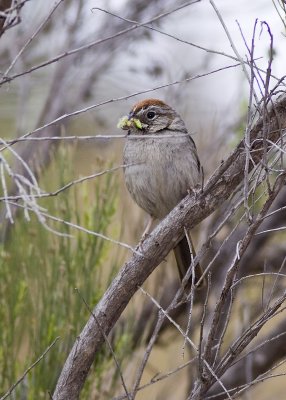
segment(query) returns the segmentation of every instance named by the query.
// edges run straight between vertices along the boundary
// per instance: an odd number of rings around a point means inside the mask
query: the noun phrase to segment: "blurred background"
[[[127,114],[136,101],[149,97],[161,98],[180,112],[195,140],[207,179],[243,136],[249,97],[249,85],[221,23],[209,1],[190,2],[163,0],[150,1],[128,0],[117,1],[67,0],[56,2],[30,0],[25,2],[10,1],[12,27],[4,30],[10,19],[4,20],[0,40],[0,134],[2,145],[2,155],[15,173],[27,178],[29,173],[25,163],[36,177],[42,193],[53,193],[71,181],[71,187],[56,195],[40,198],[36,203],[57,220],[45,219],[27,208],[10,205],[10,219],[3,198],[5,191],[4,179],[11,196],[17,196],[19,187],[7,170],[1,173],[0,193],[1,197],[0,298],[0,396],[4,393],[56,338],[60,338],[44,359],[19,383],[14,399],[48,399],[69,350],[89,315],[77,289],[91,307],[95,305],[122,264],[131,254],[129,249],[97,236],[93,231],[135,247],[144,229],[147,216],[130,200],[122,178],[122,168],[79,183],[75,180],[121,165],[124,140],[116,126],[119,118]],[[271,72],[280,79],[285,73],[285,14],[282,1],[257,0],[247,1],[216,0],[216,4],[237,50],[242,58],[250,58],[246,43],[250,48],[256,18],[257,22],[254,57],[259,68],[267,69],[270,39],[264,20],[268,23],[273,37],[274,58]],[[124,366],[126,378],[132,380],[132,371],[142,355],[145,336],[132,337],[134,330],[143,330],[133,322],[148,301],[139,292],[126,311],[113,338],[118,357]],[[118,375],[107,350],[103,349],[95,363],[82,395],[83,399],[109,399],[121,393]],[[165,330],[151,357],[144,378],[146,382],[157,374],[182,364],[182,339],[170,328]],[[138,399],[183,399],[191,375],[189,371],[183,370],[166,380],[158,383],[138,394]],[[173,259],[170,255],[145,284],[149,291],[160,296],[171,282],[178,282]],[[285,388],[282,377],[274,389],[272,382],[262,384],[252,391],[252,399],[282,399]],[[214,221],[210,218],[195,231],[195,240],[199,247]],[[13,146],[21,160],[10,149],[3,150],[8,141],[34,132],[28,137],[43,139],[19,142]],[[152,21],[146,26],[131,30],[133,22]],[[239,329],[239,310],[232,330]],[[7,2],[1,1],[1,12],[7,8]],[[30,186],[22,180],[27,190]],[[47,140],[56,136],[59,140]],[[259,97],[259,87],[255,86]]]

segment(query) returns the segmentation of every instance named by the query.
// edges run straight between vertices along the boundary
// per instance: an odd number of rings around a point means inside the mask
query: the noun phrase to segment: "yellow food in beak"
[[[141,129],[143,128],[141,123],[139,119],[134,118],[130,118],[130,119],[126,116],[123,117],[119,119],[121,120],[118,121],[117,128],[119,128],[125,130],[129,129],[131,126],[135,126],[137,129]]]

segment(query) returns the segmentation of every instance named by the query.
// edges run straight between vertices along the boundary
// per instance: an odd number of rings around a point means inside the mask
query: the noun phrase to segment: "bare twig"
[[[220,72],[224,70],[234,68],[241,64],[234,64],[232,65],[226,66],[219,68],[213,70],[202,74],[198,74],[194,76],[164,84],[160,85],[144,90],[139,91],[128,95],[122,96],[115,98],[106,100],[98,103],[70,113],[62,115],[50,122],[45,124],[30,132],[29,132],[22,136],[9,143],[10,146],[17,142],[22,140],[51,126],[59,124],[65,121],[66,119],[77,116],[81,114],[102,106],[116,102],[129,99],[139,95],[149,93],[154,91],[172,86],[179,84],[188,82],[216,73]],[[0,148],[0,152],[1,151],[5,150],[7,146],[4,147]]]
[[[51,17],[58,7],[64,0],[59,0],[52,8],[45,19],[44,20],[39,26],[34,33],[30,36],[28,40],[21,49],[16,56],[4,74],[2,79],[5,79],[8,75],[11,70],[14,66],[25,50],[47,23]]]
[[[92,48],[101,44],[115,39],[132,31],[137,29],[142,26],[146,24],[152,23],[161,19],[177,11],[199,2],[201,0],[193,0],[176,7],[150,19],[142,23],[133,25],[134,26],[122,30],[102,39],[98,40],[92,42],[69,51],[65,51],[65,52],[47,61],[41,63],[33,67],[26,71],[19,73],[13,75],[9,77],[7,76],[3,77],[1,81],[0,80],[0,85],[3,85],[4,83],[9,82],[17,78],[28,74],[39,69],[52,64],[64,58],[81,52]]]
[[[131,246],[125,243],[110,238],[105,235],[102,234],[83,227],[79,225],[51,215],[45,212],[39,210],[39,214],[43,217],[60,223],[71,227],[84,232],[91,235],[95,236],[112,243],[123,247],[129,250],[133,253],[138,255],[142,255],[142,254]],[[58,235],[71,236],[63,233],[52,230],[52,228],[47,227],[45,227],[50,229],[55,233],[60,234]],[[13,202],[8,202],[12,205],[23,208],[24,206],[21,205],[17,203]],[[32,210],[31,208],[27,207],[27,209]]]
[[[0,398],[0,400],[3,400],[10,396],[18,385],[23,381],[28,373],[41,361],[56,343],[60,338],[61,337],[57,337],[47,348],[41,355],[30,367],[26,369],[22,376],[18,379],[16,383],[13,384],[5,395]]]
[[[143,257],[136,254],[126,263],[93,311],[107,334],[114,325],[122,312],[133,295],[159,263],[169,252],[184,234],[183,227],[190,229],[209,215],[229,197],[231,193],[243,179],[245,160],[244,147],[242,141],[229,157],[213,175],[206,184],[203,192],[198,195],[188,196],[158,225],[144,242],[142,251]],[[79,336],[68,358],[60,376],[54,395],[54,400],[67,399],[73,400],[77,398],[83,384],[83,375],[87,375],[89,368],[93,361],[95,355],[104,339],[97,329],[92,317]],[[286,97],[282,97],[275,105],[275,110],[269,110],[269,139],[275,142],[279,139],[279,131],[277,131],[277,123],[276,112],[280,117],[281,127],[286,127]],[[251,131],[251,141],[253,145],[253,159],[256,164],[261,160],[263,149],[255,139],[261,137],[262,127],[262,121],[260,118]],[[243,253],[251,237],[250,233],[239,248],[239,255]],[[273,198],[280,187],[282,181],[278,179],[274,192]],[[264,216],[268,210],[267,206],[260,215]],[[254,224],[252,228],[254,232],[258,225]],[[232,272],[237,268],[235,263]],[[229,278],[230,287],[233,281]],[[211,381],[217,379],[213,377]]]
[[[125,165],[121,165],[106,169],[100,172],[85,176],[72,181],[71,181],[58,189],[52,192],[47,193],[43,192],[39,194],[32,195],[33,199],[43,198],[48,197],[52,197],[56,196],[66,190],[76,185],[84,182],[104,175],[108,173],[111,173],[131,165],[134,165],[132,164],[127,164]],[[3,197],[0,197],[0,201],[2,201],[6,202],[7,200],[12,201],[19,200],[23,200],[23,197],[20,195],[13,196],[9,196],[6,191]],[[30,197],[28,193],[27,195],[28,199]]]

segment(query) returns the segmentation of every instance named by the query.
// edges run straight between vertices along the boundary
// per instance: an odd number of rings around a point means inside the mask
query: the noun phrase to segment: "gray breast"
[[[187,191],[199,182],[200,178],[200,172],[198,168],[197,159],[193,152],[195,148],[190,138],[181,138],[147,139],[128,139],[124,151],[124,164],[135,164],[125,168],[125,179],[127,188],[137,204],[149,214],[156,218],[161,219],[173,209],[178,204],[181,199],[187,195]]]

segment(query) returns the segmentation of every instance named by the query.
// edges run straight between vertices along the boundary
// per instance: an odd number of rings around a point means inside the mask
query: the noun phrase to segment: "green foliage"
[[[98,302],[111,276],[108,255],[112,245],[95,236],[75,229],[69,226],[47,220],[50,227],[73,237],[55,235],[40,225],[33,215],[28,223],[22,217],[18,218],[11,232],[10,239],[0,250],[0,395],[4,394],[8,389],[22,374],[44,351],[56,337],[60,335],[60,339],[41,362],[28,374],[24,382],[19,385],[15,392],[16,398],[27,399],[49,399],[48,391],[52,391],[67,355],[76,337],[89,317],[89,313],[75,288],[77,288],[88,304],[92,307]],[[107,174],[100,178],[74,186],[55,197],[44,200],[42,204],[50,214],[75,223],[93,231],[106,234],[115,211],[116,188],[113,174]],[[72,160],[70,154],[62,150],[57,162],[43,178],[43,182],[56,181],[60,187],[70,180]],[[93,369],[93,380],[102,374],[103,354],[98,356],[100,364]]]

